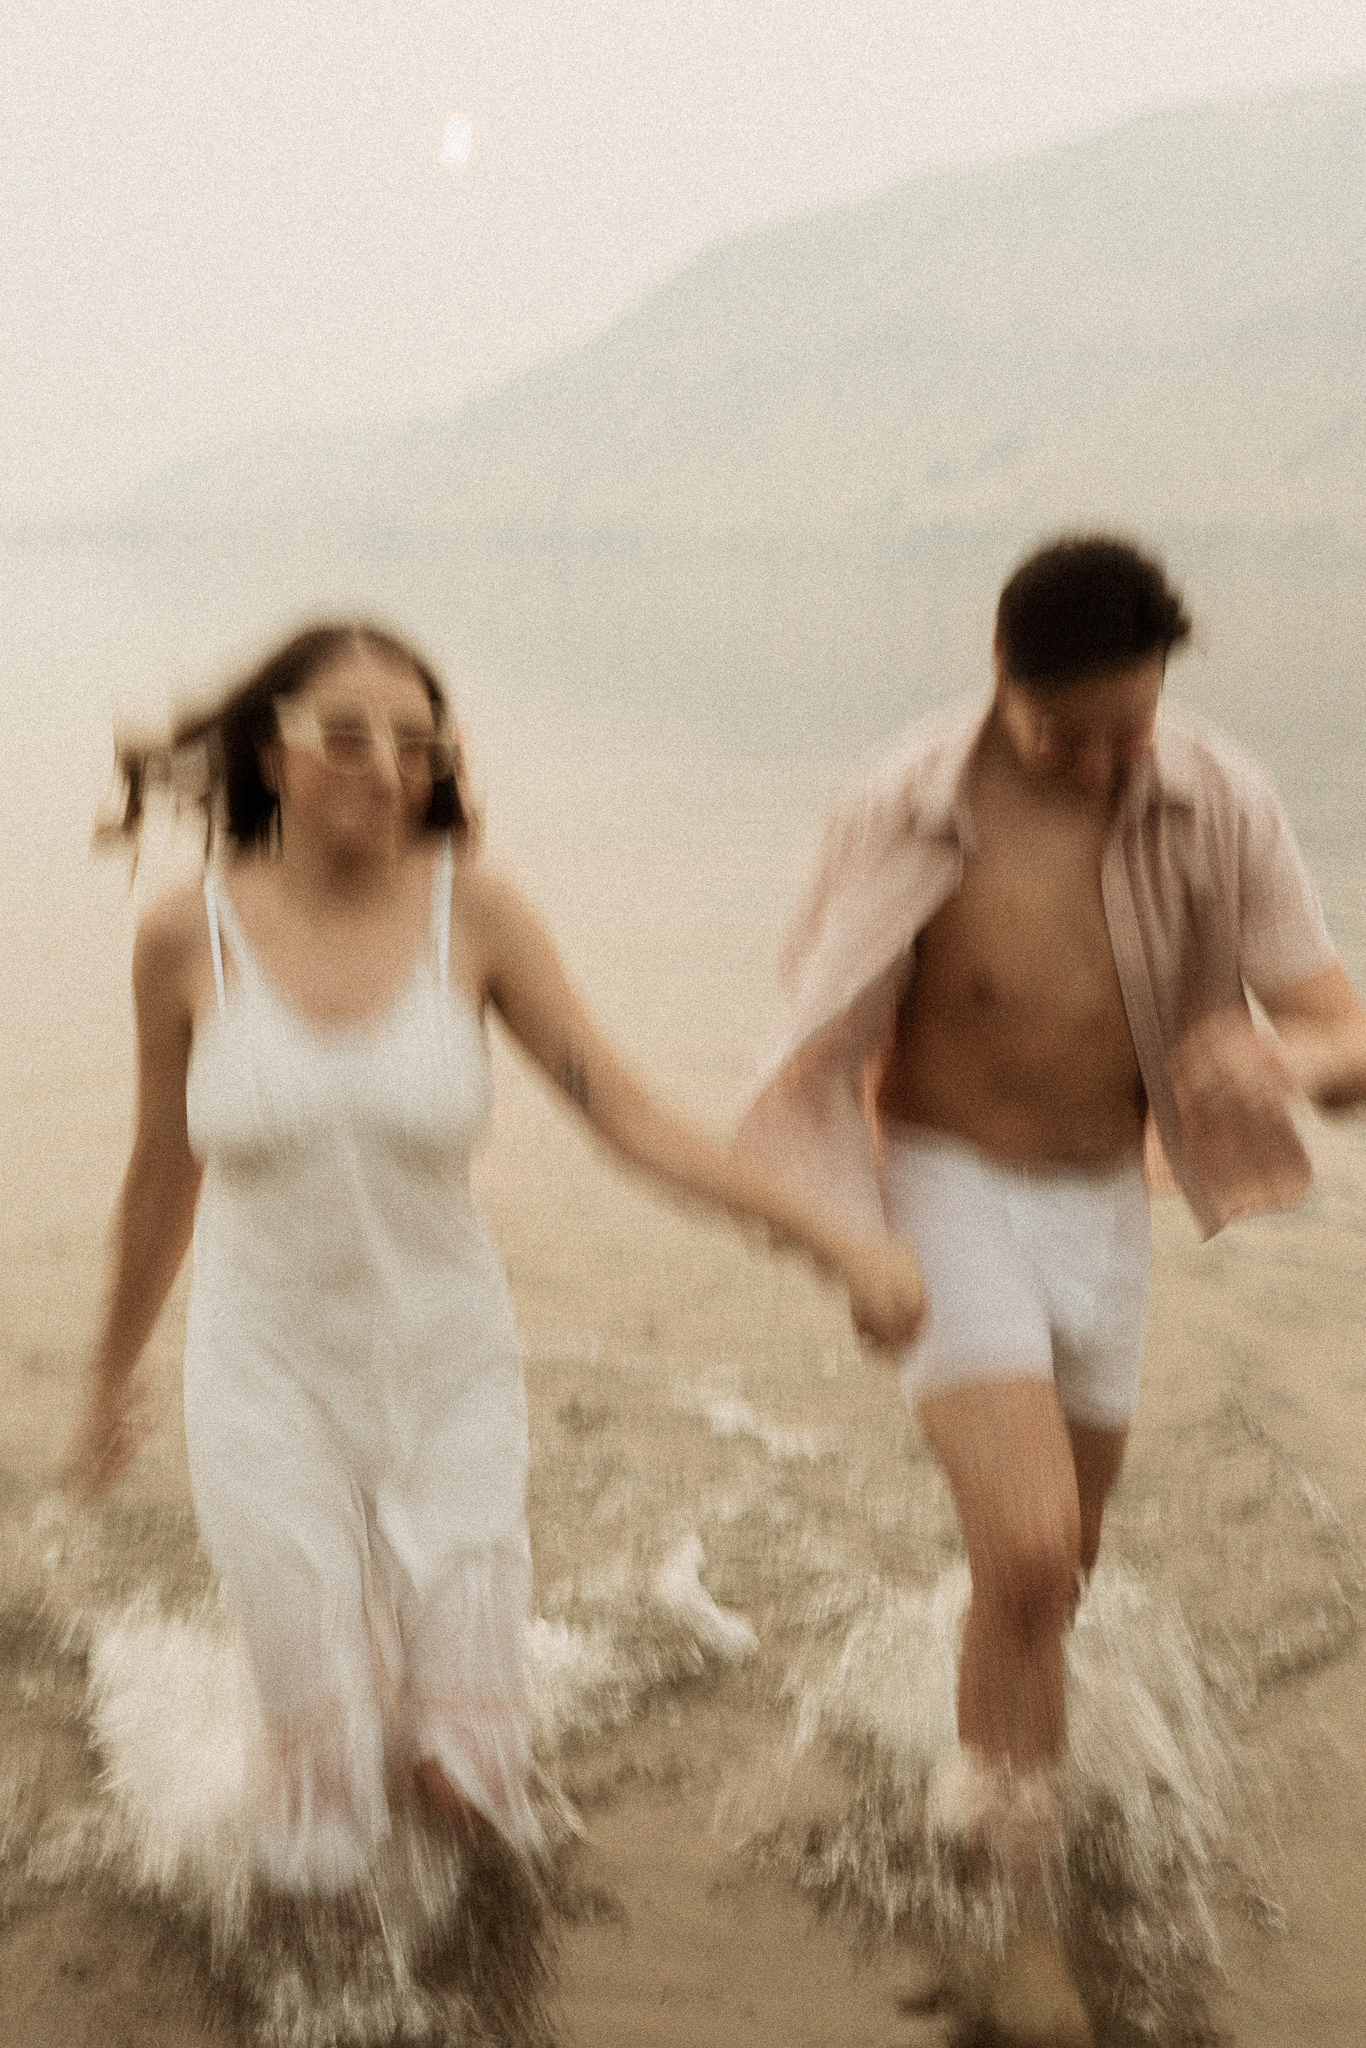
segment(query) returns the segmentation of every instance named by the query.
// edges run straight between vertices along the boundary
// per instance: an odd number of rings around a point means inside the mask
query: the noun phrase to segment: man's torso
[[[1101,858],[1109,821],[1108,809],[1025,793],[983,751],[971,765],[966,789],[977,845],[964,864],[962,887],[931,917],[916,941],[914,972],[898,1009],[894,1046],[878,1089],[881,1117],[961,1135],[992,1156],[1024,1165],[1115,1160],[1142,1144],[1146,1099],[1117,975],[1101,894]]]

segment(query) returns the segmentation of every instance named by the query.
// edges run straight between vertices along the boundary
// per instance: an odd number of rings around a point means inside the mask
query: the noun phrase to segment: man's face
[[[1060,691],[1043,691],[1015,681],[1005,671],[998,652],[996,656],[996,715],[1017,760],[1028,776],[1092,797],[1111,796],[1127,770],[1153,749],[1166,657],[1162,650],[1097,671],[1093,677]]]

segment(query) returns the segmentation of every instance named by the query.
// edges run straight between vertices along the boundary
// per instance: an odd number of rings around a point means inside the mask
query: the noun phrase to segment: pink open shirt
[[[1183,1033],[1214,1010],[1247,1005],[1247,989],[1263,1000],[1332,964],[1336,957],[1312,882],[1266,774],[1220,735],[1164,703],[1154,748],[1128,775],[1102,855],[1102,897],[1120,985],[1153,1123],[1175,1178],[1207,1236],[1244,1211],[1297,1201],[1310,1185],[1311,1165],[1288,1114],[1232,1157],[1213,1158],[1184,1130],[1172,1085],[1171,1056]],[[782,963],[790,1004],[781,1040],[765,1066],[744,1127],[774,1162],[808,1179],[813,1170],[827,1174],[839,1204],[865,1220],[878,1211],[868,1135],[828,1115],[832,1081],[847,1080],[846,1098],[863,1099],[867,1070],[887,1041],[899,996],[913,970],[915,937],[956,888],[976,842],[964,794],[967,767],[990,707],[960,705],[916,727],[846,795],[829,822],[811,887],[789,931]]]

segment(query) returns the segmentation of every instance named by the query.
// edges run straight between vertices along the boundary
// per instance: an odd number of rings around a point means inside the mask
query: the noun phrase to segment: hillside
[[[1250,105],[1172,109],[1042,156],[923,177],[859,205],[787,222],[708,251],[609,331],[441,418],[385,440],[238,451],[229,463],[189,468],[139,499],[140,518],[239,523],[283,518],[402,529],[809,537],[1111,517],[1158,529],[1313,529],[1355,550],[1366,539],[1366,81],[1361,79]]]

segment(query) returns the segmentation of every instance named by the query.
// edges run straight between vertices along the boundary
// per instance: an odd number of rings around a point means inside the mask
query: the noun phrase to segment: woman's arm
[[[183,895],[153,909],[140,926],[134,948],[133,969],[138,1074],[134,1144],[113,1217],[111,1282],[82,1405],[68,1450],[69,1483],[86,1499],[94,1499],[109,1486],[140,1445],[129,1415],[128,1389],[131,1373],[149,1337],[189,1245],[201,1172],[188,1147],[185,1095],[192,1013],[188,990],[192,940],[187,901]]]
[[[911,1252],[887,1239],[860,1237],[805,1204],[762,1166],[734,1154],[655,1098],[605,1039],[569,981],[545,927],[507,881],[484,870],[477,888],[485,992],[520,1043],[621,1157],[678,1193],[696,1197],[740,1220],[763,1225],[772,1239],[802,1245],[821,1267],[838,1275],[849,1289],[854,1320],[864,1333],[889,1345],[910,1337],[924,1312],[919,1271]]]

